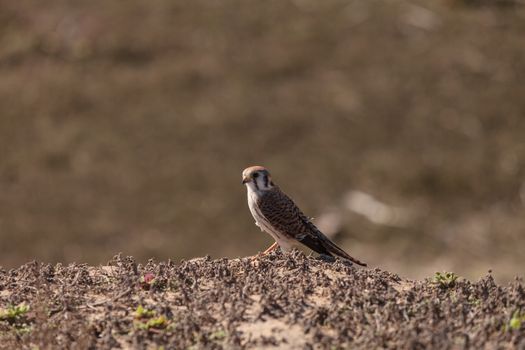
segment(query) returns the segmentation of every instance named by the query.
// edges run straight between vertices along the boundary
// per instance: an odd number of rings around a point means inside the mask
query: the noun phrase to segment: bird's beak
[[[242,183],[243,185],[249,182],[250,182],[250,178],[248,177],[243,177]]]

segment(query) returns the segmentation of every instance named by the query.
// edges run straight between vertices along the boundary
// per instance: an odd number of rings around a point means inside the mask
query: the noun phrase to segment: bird
[[[248,207],[258,227],[272,236],[275,242],[259,256],[263,256],[280,247],[282,251],[287,251],[297,246],[304,245],[322,256],[335,257],[336,256],[362,266],[368,265],[352,257],[323,234],[303,213],[289,196],[284,193],[273,181],[269,172],[264,166],[250,166],[242,171],[242,184],[246,186],[247,190]]]

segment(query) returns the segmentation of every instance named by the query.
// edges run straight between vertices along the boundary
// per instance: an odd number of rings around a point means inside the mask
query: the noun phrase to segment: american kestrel
[[[294,246],[301,244],[322,255],[329,256],[337,256],[365,267],[366,264],[352,257],[331,241],[306,217],[296,205],[272,180],[269,171],[261,166],[253,166],[245,169],[242,174],[242,182],[247,188],[248,205],[258,227],[272,236],[277,241],[265,251],[263,255],[267,254],[278,246],[284,251],[290,250]]]

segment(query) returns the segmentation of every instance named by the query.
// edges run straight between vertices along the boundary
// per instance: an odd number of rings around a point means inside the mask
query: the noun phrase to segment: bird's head
[[[245,169],[242,174],[242,184],[244,184],[249,188],[255,191],[262,191],[269,190],[275,186],[271,179],[269,171],[265,168],[261,166],[252,166]]]

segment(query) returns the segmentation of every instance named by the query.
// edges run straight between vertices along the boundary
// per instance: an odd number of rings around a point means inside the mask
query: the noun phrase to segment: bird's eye
[[[255,173],[251,176],[254,178],[257,178],[259,175],[259,173]]]

